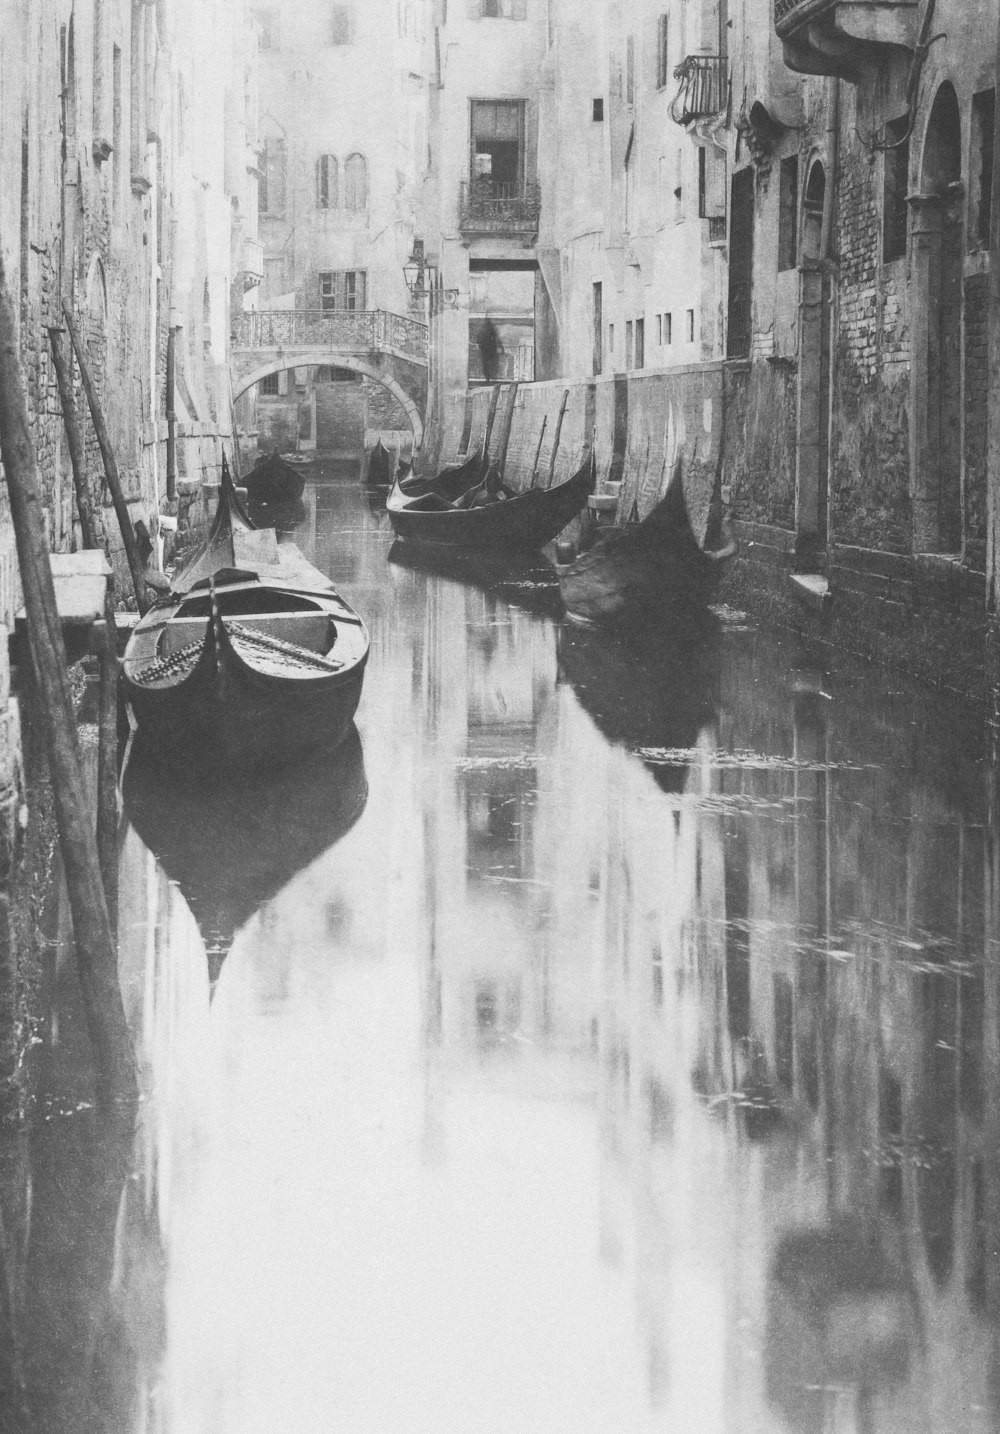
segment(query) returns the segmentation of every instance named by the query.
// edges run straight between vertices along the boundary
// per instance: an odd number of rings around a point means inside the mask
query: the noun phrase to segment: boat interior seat
[[[246,629],[274,637],[318,653],[326,653],[332,645],[334,635],[329,614],[322,612],[292,612],[237,615],[223,621],[231,621]],[[165,625],[158,647],[158,655],[165,656],[203,638],[206,628],[206,619],[202,617],[173,618]]]
[[[454,505],[439,494],[429,493],[420,497],[410,500],[407,504],[408,511],[424,511],[433,512],[450,510]]]

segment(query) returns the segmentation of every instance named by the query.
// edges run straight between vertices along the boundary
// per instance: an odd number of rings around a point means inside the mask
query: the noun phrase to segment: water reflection
[[[965,1434],[997,1427],[998,1123],[997,842],[978,735],[961,710],[752,632],[730,614],[710,623],[689,652],[668,641],[636,651],[566,630],[486,585],[385,561],[391,537],[354,483],[326,473],[306,488],[307,521],[294,534],[369,619],[373,648],[359,717],[371,794],[351,830],[329,823],[332,800],[304,789],[274,846],[267,808],[209,827],[208,805],[191,848],[154,839],[136,808],[122,847],[122,976],[147,1090],[108,1273],[108,1234],[120,1169],[78,1115],[44,1123],[5,1176],[4,1209],[24,1312],[31,1271],[32,1390],[58,1369],[79,1382],[91,1354],[44,1311],[59,1300],[117,1331],[99,1378],[108,1427],[170,1431],[539,1431],[919,1431]],[[42,1080],[71,1111],[79,1087],[71,984],[62,955],[51,986],[55,1029],[42,1054]],[[209,1003],[201,881],[224,893],[228,955]],[[219,847],[235,872],[272,869],[259,909],[231,894]],[[33,1220],[24,1192],[49,1183],[59,1218]],[[59,1232],[71,1228],[84,1258],[67,1260]]]

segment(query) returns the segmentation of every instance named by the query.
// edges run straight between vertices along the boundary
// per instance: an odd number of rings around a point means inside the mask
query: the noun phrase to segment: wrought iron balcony
[[[783,43],[786,65],[801,73],[836,74],[857,81],[861,68],[884,61],[886,46],[912,50],[916,43],[918,0],[773,0],[774,26]]]
[[[487,234],[528,236],[533,239],[537,235],[540,209],[540,189],[536,183],[524,181],[508,183],[485,178],[471,183],[463,182],[460,189],[459,227],[463,235]]]
[[[726,107],[728,96],[728,62],[725,56],[697,54],[688,56],[674,69],[674,77],[682,82],[670,106],[671,117],[678,125],[686,125],[696,120],[709,118],[722,112]]]

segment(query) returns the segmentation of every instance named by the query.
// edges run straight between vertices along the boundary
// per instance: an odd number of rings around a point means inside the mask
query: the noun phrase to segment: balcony
[[[540,210],[540,189],[536,183],[524,181],[506,183],[486,178],[470,184],[463,181],[460,192],[459,215],[459,229],[466,238],[478,236],[518,237],[525,243],[532,243],[537,236]]]
[[[783,45],[785,64],[798,73],[838,75],[855,83],[864,68],[883,63],[892,47],[913,51],[916,43],[918,22],[918,0],[774,0],[774,26]]]
[[[697,54],[688,56],[674,69],[674,77],[682,82],[669,107],[671,118],[679,125],[686,126],[696,121],[713,118],[726,109],[728,98],[728,62],[725,56]]]

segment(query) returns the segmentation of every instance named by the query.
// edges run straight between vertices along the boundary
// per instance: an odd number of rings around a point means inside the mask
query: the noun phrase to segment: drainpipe
[[[826,547],[828,576],[834,545],[834,521],[831,480],[833,471],[837,320],[839,292],[839,267],[833,257],[833,222],[839,188],[839,146],[841,82],[838,76],[830,76],[828,82],[826,144],[829,170],[821,232],[820,259],[827,289],[825,300],[828,311],[829,348],[828,355],[828,395],[826,485]]]
[[[166,497],[169,502],[173,502],[176,496],[176,424],[175,401],[175,362],[176,326],[170,325],[167,338],[165,388],[165,402],[167,425],[166,452]]]

